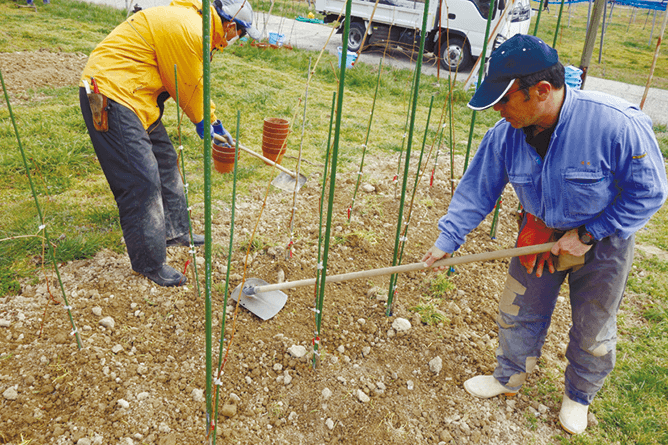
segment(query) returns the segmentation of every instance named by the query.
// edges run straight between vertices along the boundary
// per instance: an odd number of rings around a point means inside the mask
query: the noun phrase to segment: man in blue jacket
[[[572,324],[566,356],[569,362],[565,372],[565,393],[559,417],[562,427],[571,434],[583,433],[587,425],[588,407],[615,364],[616,319],[633,259],[634,235],[665,202],[668,191],[665,165],[652,128],[651,120],[634,105],[615,97],[599,93],[570,89],[564,82],[564,69],[555,50],[536,37],[518,34],[501,45],[490,57],[487,76],[469,103],[471,109],[482,110],[493,107],[503,118],[485,135],[449,206],[448,212],[439,222],[440,236],[422,259],[429,265],[441,258],[448,257],[464,243],[466,237],[492,210],[507,183],[511,183],[524,209],[517,246],[557,241],[550,253],[512,258],[504,290],[499,302],[497,366],[492,376],[477,376],[464,382],[465,389],[474,396],[484,398],[517,393],[536,364],[544,342],[561,284],[568,277],[572,312]],[[566,268],[555,267],[552,260],[565,254],[580,257],[580,263]]]

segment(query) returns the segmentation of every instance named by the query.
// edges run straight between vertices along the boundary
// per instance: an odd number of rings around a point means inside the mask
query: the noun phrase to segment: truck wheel
[[[364,24],[357,21],[353,21],[350,25],[348,43],[348,50],[352,52],[357,52],[362,44],[362,41],[366,32],[366,28]]]
[[[459,71],[463,71],[469,68],[472,62],[472,58],[469,45],[460,37],[453,37],[455,36],[449,38],[449,47],[445,43],[447,42],[442,42],[441,53],[441,64],[443,68],[453,71],[457,70]]]

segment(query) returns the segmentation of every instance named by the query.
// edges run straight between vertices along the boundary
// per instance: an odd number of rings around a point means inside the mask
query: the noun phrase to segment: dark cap
[[[482,83],[468,104],[469,107],[475,110],[483,110],[493,106],[504,96],[516,79],[544,70],[551,67],[559,62],[557,51],[546,44],[540,39],[531,35],[516,34],[498,47],[490,57],[486,69],[486,74]]]

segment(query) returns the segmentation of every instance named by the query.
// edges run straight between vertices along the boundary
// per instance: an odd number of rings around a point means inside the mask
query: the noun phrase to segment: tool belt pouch
[[[100,132],[108,132],[108,101],[107,97],[99,93],[88,93],[88,98],[92,114],[92,118],[95,129]]]

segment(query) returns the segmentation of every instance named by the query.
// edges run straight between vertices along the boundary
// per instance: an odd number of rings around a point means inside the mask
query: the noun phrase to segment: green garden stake
[[[561,0],[561,3],[556,26],[554,38],[552,48],[556,48],[557,39],[560,31],[560,22],[561,22],[564,5],[565,0]]]
[[[539,0],[538,14],[537,15],[535,26],[533,33],[533,36],[537,36],[537,33],[540,21],[541,15],[543,8],[543,1],[546,1],[544,0]],[[491,11],[491,7],[490,5],[490,9]]]
[[[419,86],[426,34],[427,20],[429,5],[429,0],[425,0],[419,51],[416,62],[414,87],[412,92],[413,96],[411,103],[411,115],[406,152],[404,170],[403,183],[399,208],[393,260],[393,266],[397,265],[400,237],[403,220],[403,208],[406,191],[410,161],[410,156],[412,145],[412,138],[417,110],[417,100],[419,93]],[[392,315],[392,304],[395,291],[396,291],[394,283],[395,279],[391,279],[388,294],[388,299],[386,311],[387,316]]]
[[[496,201],[495,208],[492,223],[491,225],[490,236],[492,240],[496,239],[497,228],[500,209],[502,204],[502,200],[500,196]]]
[[[64,304],[72,329],[70,335],[74,335],[79,351],[82,347],[81,339],[72,315],[72,307],[69,305],[64,287],[60,274],[53,245],[50,240],[46,226],[33,181],[27,161],[11,106],[8,94],[2,74],[0,69],[0,82],[2,86],[9,113],[16,137],[17,141],[31,189],[40,221],[39,231],[43,231],[45,241],[48,247],[48,251],[53,264],[63,299]]]

